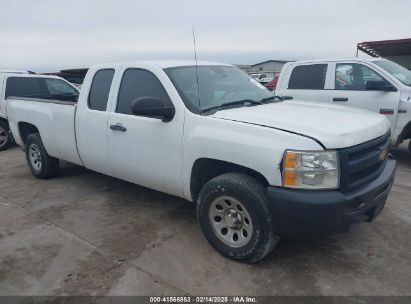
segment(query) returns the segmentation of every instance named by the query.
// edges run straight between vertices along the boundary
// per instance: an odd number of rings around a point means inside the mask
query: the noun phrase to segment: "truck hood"
[[[215,118],[224,119],[279,129],[290,132],[299,134],[313,138],[320,142],[326,149],[334,149],[348,147],[363,143],[384,135],[390,128],[389,122],[384,116],[367,111],[358,109],[321,103],[307,102],[301,102],[293,100],[256,106],[244,107],[218,111],[211,116]]]

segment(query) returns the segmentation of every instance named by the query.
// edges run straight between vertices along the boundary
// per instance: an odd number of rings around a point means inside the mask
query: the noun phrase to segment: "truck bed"
[[[41,135],[43,143],[49,155],[61,159],[77,164],[82,165],[82,163],[77,150],[75,130],[75,115],[77,107],[76,103],[67,101],[50,99],[15,97],[9,97],[7,101],[7,112],[10,119],[11,130],[14,136],[16,141],[19,145],[24,146],[20,131],[22,122],[36,126]],[[18,126],[16,123],[17,121],[21,123]]]

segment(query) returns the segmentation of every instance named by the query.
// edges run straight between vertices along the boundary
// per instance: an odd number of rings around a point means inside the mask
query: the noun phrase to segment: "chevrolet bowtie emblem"
[[[382,149],[380,153],[379,159],[380,161],[384,161],[386,157],[387,153],[387,149]]]

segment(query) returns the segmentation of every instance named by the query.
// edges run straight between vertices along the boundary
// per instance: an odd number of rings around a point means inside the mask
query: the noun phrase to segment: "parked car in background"
[[[270,77],[266,74],[265,73],[259,74],[253,73],[255,74],[250,74],[251,78],[252,77],[256,80],[261,84],[264,85],[271,81],[272,79],[272,77]]]
[[[199,224],[208,241],[223,255],[235,259],[255,262],[267,255],[275,246],[280,238],[315,238],[334,234],[347,230],[352,222],[371,221],[379,215],[384,206],[394,178],[396,162],[387,152],[390,140],[389,123],[385,117],[369,112],[329,105],[282,101],[238,68],[225,64],[209,62],[175,61],[144,61],[105,64],[92,67],[88,71],[77,103],[64,100],[10,99],[7,105],[12,131],[17,144],[25,148],[27,162],[32,174],[39,178],[51,178],[59,172],[59,160],[65,160],[108,175],[183,198],[196,203]]]
[[[275,90],[276,88],[279,77],[279,75],[277,75],[272,79],[274,80],[272,80],[265,85],[266,88],[271,91]]]
[[[396,146],[405,140],[411,138],[411,71],[389,60],[378,58],[356,58],[352,59],[301,61],[288,63],[284,66],[278,82],[276,94],[289,99],[293,98],[298,100],[315,101],[336,104],[359,108],[375,112],[384,115],[391,123],[392,145]],[[411,155],[411,140],[408,148]]]
[[[27,71],[9,71],[1,70],[0,73],[0,151],[7,149],[13,141],[11,134],[9,132],[9,124],[7,112],[7,99],[11,97],[32,98],[39,100],[47,99],[48,100],[57,99],[69,101],[76,101],[78,96],[78,90],[69,83],[60,77],[37,75]]]

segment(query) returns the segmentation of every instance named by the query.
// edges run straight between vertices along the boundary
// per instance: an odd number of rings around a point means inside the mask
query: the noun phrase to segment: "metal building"
[[[61,70],[58,72],[49,73],[45,73],[43,74],[50,75],[54,75],[59,76],[66,79],[68,81],[75,84],[82,84],[86,74],[88,70],[87,68],[82,68],[80,69],[71,69]]]
[[[251,65],[251,69],[250,73],[264,73],[268,75],[269,77],[273,77],[281,72],[282,67],[289,61],[281,60],[269,60]]]
[[[395,62],[411,70],[411,37],[406,39],[388,40],[381,41],[377,41],[361,42],[357,44],[357,56],[359,50],[373,57],[383,57],[390,60]]]

